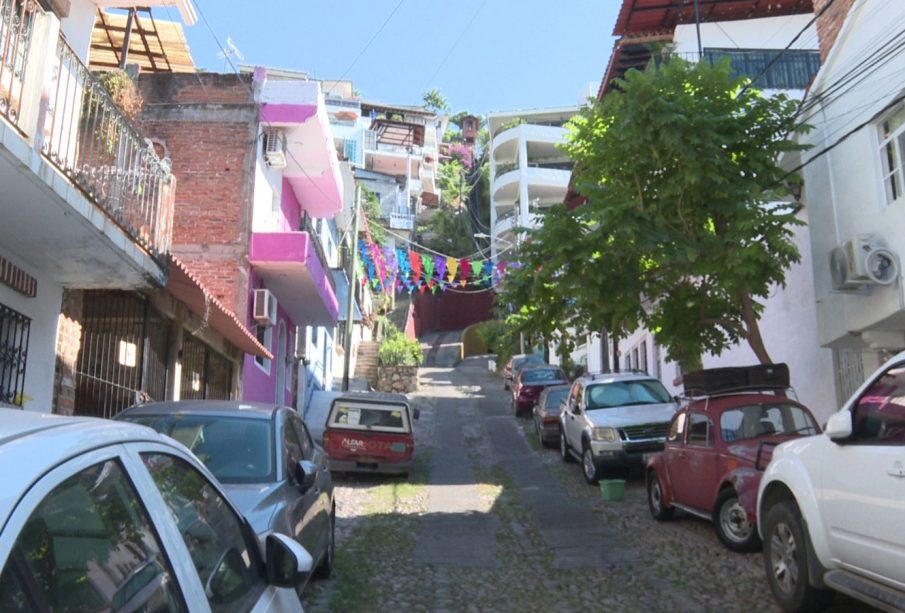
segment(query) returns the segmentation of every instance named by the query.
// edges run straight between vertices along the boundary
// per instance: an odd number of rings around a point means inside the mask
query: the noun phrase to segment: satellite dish
[[[897,281],[899,274],[899,265],[895,253],[888,249],[884,248],[875,248],[868,253],[866,257],[866,263],[867,273],[873,283],[881,285],[891,285]]]
[[[245,59],[244,56],[237,47],[232,40],[231,37],[227,37],[226,42],[226,49],[223,50],[217,53],[217,56],[226,60],[231,57],[235,57],[242,62]]]

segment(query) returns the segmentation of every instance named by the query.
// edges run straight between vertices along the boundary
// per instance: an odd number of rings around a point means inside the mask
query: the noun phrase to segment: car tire
[[[561,429],[560,431],[560,455],[562,459],[565,463],[571,463],[574,461],[569,449],[569,446],[564,433]]]
[[[335,554],[335,509],[331,511],[329,518],[328,538],[323,558],[317,568],[315,569],[314,576],[320,579],[325,579],[329,578],[333,571]]]
[[[583,446],[582,457],[582,472],[584,477],[588,484],[595,485],[599,482],[599,477],[598,470],[594,461],[593,453],[589,445],[586,442]]]
[[[650,513],[653,519],[660,521],[671,519],[674,515],[674,507],[667,507],[663,501],[663,490],[661,481],[655,469],[648,472],[647,483],[647,489],[648,505]]]
[[[748,521],[746,510],[739,500],[736,492],[730,486],[721,491],[717,499],[713,515],[713,522],[717,535],[722,543],[729,549],[736,552],[748,552],[757,550],[761,544],[756,527]]]
[[[763,527],[764,535],[763,560],[768,582],[776,600],[785,611],[823,611],[835,596],[834,592],[815,588],[809,583],[809,566],[807,538],[799,510],[793,501],[787,500],[778,503],[769,508],[765,515]]]

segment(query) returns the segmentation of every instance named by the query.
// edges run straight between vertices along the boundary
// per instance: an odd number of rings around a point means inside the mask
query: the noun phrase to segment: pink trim
[[[266,103],[262,105],[260,112],[260,118],[262,122],[286,124],[301,124],[305,122],[317,113],[317,105],[283,104],[278,104]]]

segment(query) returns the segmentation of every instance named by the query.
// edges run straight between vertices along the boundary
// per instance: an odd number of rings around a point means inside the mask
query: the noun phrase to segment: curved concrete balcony
[[[533,158],[550,158],[564,155],[557,146],[566,142],[567,129],[560,127],[546,126],[527,124],[520,124],[502,132],[495,137],[492,142],[492,151],[495,162],[500,163],[515,162],[518,158],[518,147],[519,137],[523,135],[528,144],[528,153],[529,161]]]
[[[571,171],[567,170],[542,168],[529,168],[524,170],[516,169],[504,174],[495,181],[493,186],[492,197],[495,204],[500,205],[508,203],[514,203],[519,196],[519,190],[520,182],[523,176],[528,183],[528,199],[551,204],[562,201],[568,188]]]

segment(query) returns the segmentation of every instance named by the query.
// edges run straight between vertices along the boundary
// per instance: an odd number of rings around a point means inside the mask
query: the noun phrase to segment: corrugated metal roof
[[[624,0],[612,34],[618,36],[672,32],[678,24],[695,23],[695,0]],[[701,22],[729,21],[809,13],[813,13],[813,0],[698,0]]]

